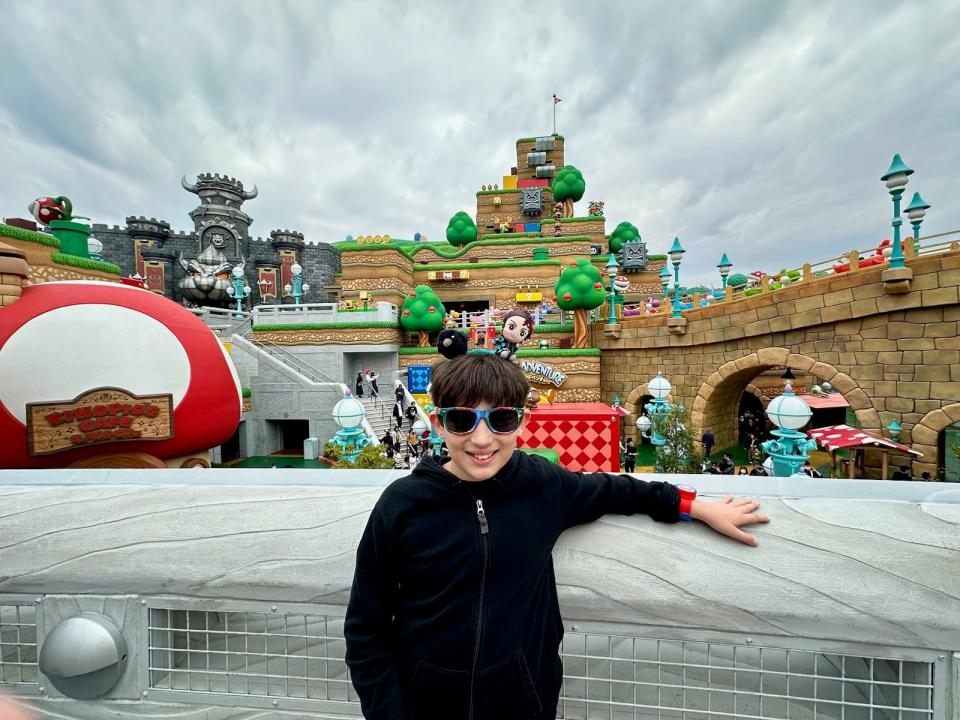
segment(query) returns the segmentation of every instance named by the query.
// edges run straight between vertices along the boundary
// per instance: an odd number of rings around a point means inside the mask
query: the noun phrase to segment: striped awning
[[[905,452],[919,457],[923,454],[900,443],[864,430],[843,424],[833,426],[818,428],[808,431],[807,435],[817,441],[818,444],[826,450],[831,451],[854,447],[869,447],[882,450]]]

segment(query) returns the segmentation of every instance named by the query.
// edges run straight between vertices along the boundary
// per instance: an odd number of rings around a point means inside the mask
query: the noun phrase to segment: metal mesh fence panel
[[[358,704],[344,659],[343,618],[323,615],[242,611],[220,612],[197,610],[151,608],[149,612],[149,687],[162,690],[195,691],[255,696],[322,700]]]
[[[734,718],[749,720],[933,720],[933,663],[885,657],[833,654],[812,650],[642,638],[633,636],[568,632],[563,640],[564,680],[558,717],[568,720],[714,720]]]
[[[33,604],[0,604],[0,684],[34,684],[38,682],[36,608]]]

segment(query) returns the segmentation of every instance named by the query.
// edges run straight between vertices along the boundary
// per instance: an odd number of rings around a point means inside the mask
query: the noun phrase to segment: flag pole
[[[556,100],[556,96],[554,93],[553,98],[553,134],[556,135],[556,108],[557,104]]]

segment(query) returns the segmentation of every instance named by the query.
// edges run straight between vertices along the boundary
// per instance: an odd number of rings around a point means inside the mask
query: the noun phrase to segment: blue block
[[[430,382],[432,371],[432,366],[408,366],[407,371],[407,383],[408,391],[412,394],[422,394],[427,392],[427,386]]]
[[[524,226],[524,232],[540,232],[541,228],[540,223],[525,223]]]

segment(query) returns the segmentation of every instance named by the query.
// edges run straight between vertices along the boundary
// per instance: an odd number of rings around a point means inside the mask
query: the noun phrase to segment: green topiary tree
[[[688,416],[682,405],[674,405],[670,413],[654,419],[656,432],[665,438],[665,443],[657,449],[657,457],[656,472],[681,474],[686,473],[698,474],[702,472],[702,461],[697,444],[691,430]]]
[[[587,333],[587,310],[595,308],[604,302],[606,295],[600,270],[587,259],[579,258],[570,263],[562,272],[554,288],[554,300],[561,309],[574,311],[574,327],[573,346],[577,348],[586,347]]]
[[[445,309],[438,297],[428,285],[423,284],[415,287],[414,292],[408,295],[403,304],[400,316],[400,324],[406,330],[419,332],[419,347],[427,347],[429,343],[429,332],[435,332],[442,329],[445,315]]]
[[[477,239],[477,228],[472,217],[463,211],[455,213],[450,219],[446,231],[446,239],[453,245],[459,247]]]
[[[574,217],[574,202],[580,200],[584,195],[586,186],[585,181],[580,171],[574,166],[566,164],[556,175],[553,181],[552,190],[554,202],[562,202],[564,207],[564,217]]]
[[[747,276],[741,273],[736,273],[729,276],[726,284],[736,290],[741,289],[747,286],[748,282]]]
[[[634,225],[627,221],[619,223],[608,238],[609,244],[609,251],[612,253],[617,253],[621,251],[625,242],[632,241],[640,241],[641,237],[639,231]]]
[[[393,461],[387,457],[384,450],[384,446],[380,445],[369,445],[364,447],[350,465],[352,467],[362,469],[385,469],[393,467]],[[343,463],[338,463],[338,467],[342,467]]]

